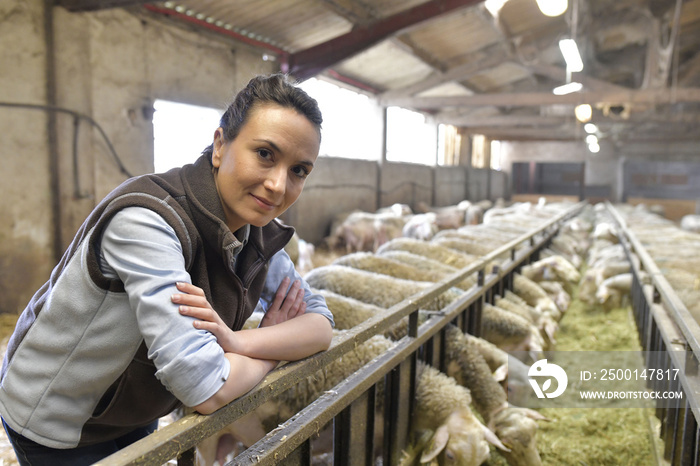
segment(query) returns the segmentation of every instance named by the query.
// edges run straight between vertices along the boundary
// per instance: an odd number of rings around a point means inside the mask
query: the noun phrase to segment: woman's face
[[[233,141],[224,142],[222,128],[218,128],[214,137],[212,163],[215,168],[215,182],[226,216],[226,222],[232,232],[247,224],[263,226],[286,211],[297,199],[301,193],[307,176],[311,171],[319,153],[320,137],[315,126],[304,116],[293,109],[269,103],[253,107],[238,135]]]

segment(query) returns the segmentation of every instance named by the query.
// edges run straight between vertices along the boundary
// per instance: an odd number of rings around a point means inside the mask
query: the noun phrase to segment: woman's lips
[[[251,194],[251,195],[259,206],[267,210],[273,210],[277,207],[276,206],[275,204],[263,198],[261,198]]]

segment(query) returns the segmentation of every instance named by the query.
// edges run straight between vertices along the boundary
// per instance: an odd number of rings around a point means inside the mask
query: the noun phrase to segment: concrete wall
[[[295,226],[300,237],[315,244],[329,234],[333,219],[340,214],[356,210],[374,212],[377,208],[378,174],[379,166],[377,162],[342,158],[319,157],[311,174],[307,180],[303,191],[296,203],[281,217],[285,223]]]
[[[262,60],[261,53],[223,38],[165,24],[160,17],[147,14],[141,9],[116,9],[87,13],[71,13],[59,7],[45,13],[41,0],[3,0],[0,4],[0,102],[62,107],[83,116],[77,120],[77,148],[74,152],[74,118],[69,113],[0,106],[0,125],[3,129],[0,157],[4,163],[0,183],[0,214],[4,220],[0,225],[0,312],[18,312],[48,276],[56,261],[86,216],[101,198],[128,177],[120,168],[105,138],[91,121],[97,124],[109,139],[121,163],[129,174],[141,174],[153,171],[153,147],[152,102],[158,98],[223,109],[237,91],[254,75],[274,71],[273,64]],[[53,34],[45,34],[45,14],[52,18]],[[56,86],[50,94],[47,82]],[[48,60],[53,54],[55,58],[51,67]],[[55,126],[49,125],[51,117],[55,117]]]
[[[487,188],[491,182],[491,199],[508,196],[508,174],[491,170],[471,170],[466,167],[435,167],[404,163],[385,163],[380,166],[379,162],[339,158],[319,157],[315,167],[307,181],[303,193],[297,201],[281,218],[284,222],[294,226],[301,238],[312,243],[319,243],[330,234],[332,222],[340,215],[355,210],[374,212],[379,208],[398,203],[408,204],[414,210],[422,203],[428,206],[439,206],[454,205],[465,199],[477,201],[487,198]]]
[[[389,162],[382,165],[380,172],[381,194],[378,207],[383,207],[392,205],[395,203],[401,203],[408,204],[414,211],[419,204],[424,204],[429,206],[433,204],[433,170],[430,166],[406,163],[395,163]]]
[[[438,167],[434,168],[435,184],[434,204],[439,206],[452,205],[456,205],[461,201],[468,198],[467,187],[467,170],[462,167],[458,169],[454,167]]]
[[[601,151],[596,154],[589,153],[584,142],[501,142],[501,161],[503,170],[511,175],[513,162],[577,162],[584,163],[584,171],[586,192],[591,198],[608,197],[615,202],[622,202],[626,192],[624,170],[625,164],[631,162],[652,162],[665,163],[669,162],[688,163],[697,163],[697,155],[700,150],[700,144],[681,142],[669,144],[639,143],[627,142],[623,145],[616,145],[612,141],[603,139],[600,143]],[[693,197],[700,198],[700,186],[697,193]]]
[[[52,243],[52,204],[50,167],[47,146],[47,113],[38,110],[0,107],[0,125],[2,132],[0,138],[0,158],[3,162],[3,168],[0,172],[0,288],[0,312],[15,312],[27,302],[33,292],[47,277],[53,264]],[[34,1],[9,0],[0,2],[0,102],[24,102],[32,104],[46,103],[45,68],[45,53],[41,2]]]

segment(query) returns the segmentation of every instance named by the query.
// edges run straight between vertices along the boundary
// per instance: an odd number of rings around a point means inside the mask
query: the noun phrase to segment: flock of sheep
[[[553,349],[559,322],[571,302],[572,291],[580,284],[584,300],[606,306],[620,305],[630,291],[626,281],[630,264],[619,252],[614,229],[600,210],[587,205],[578,215],[563,224],[549,246],[540,253],[539,259],[524,266],[514,276],[513,287],[483,306],[481,337],[469,335],[448,323],[445,334],[445,372],[419,362],[411,439],[415,441],[407,452],[402,464],[437,464],[438,457],[451,464],[480,465],[491,456],[491,445],[512,465],[541,465],[536,440],[538,421],[545,420],[538,412],[514,405],[528,386],[522,379],[522,370],[537,360],[544,350]],[[491,251],[535,229],[574,206],[570,203],[539,204],[519,203],[509,206],[465,203],[415,215],[404,206],[394,206],[377,213],[351,213],[335,224],[328,243],[346,252],[329,264],[304,270],[304,277],[311,287],[324,296],[335,318],[337,334],[348,330],[465,267]],[[368,362],[389,350],[406,332],[406,318],[384,333],[373,337],[286,392],[228,427],[227,431],[204,441],[198,448],[200,463],[212,464],[226,455],[226,446],[238,441],[247,447]],[[423,318],[440,310],[477,282],[473,275],[447,291],[421,310]],[[310,264],[304,242],[300,248],[289,255]],[[513,362],[509,350],[528,355],[526,360]],[[319,463],[323,464],[323,447],[314,448]],[[579,272],[588,263],[584,276]]]
[[[659,269],[696,321],[700,322],[700,215],[685,215],[678,224],[646,209],[628,206],[618,206],[618,210],[625,220],[627,226],[634,234],[655,262]]]

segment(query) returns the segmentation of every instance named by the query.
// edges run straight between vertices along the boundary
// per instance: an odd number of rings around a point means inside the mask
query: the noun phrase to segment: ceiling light
[[[485,0],[484,5],[489,12],[490,12],[492,16],[496,17],[504,5],[508,0]]]
[[[600,151],[600,147],[598,143],[593,143],[595,144],[590,144],[589,143],[588,148],[591,153],[597,153]]]
[[[559,41],[559,46],[567,65],[567,70],[573,72],[579,72],[583,70],[583,64],[576,42],[572,39],[563,39]]]
[[[585,139],[586,143],[590,145],[592,144],[596,144],[598,143],[598,139],[595,135],[591,134],[588,134]]]
[[[588,104],[580,104],[575,107],[574,112],[577,120],[583,123],[590,121],[592,114],[592,107]]]
[[[563,95],[571,93],[580,91],[584,86],[580,83],[576,82],[572,82],[567,84],[559,86],[553,89],[553,93],[556,95]]]
[[[598,127],[594,124],[592,123],[588,123],[584,125],[584,130],[588,133],[590,134],[595,133],[598,131]]]
[[[547,16],[554,17],[558,16],[562,14],[567,10],[568,4],[568,0],[537,0],[537,4],[542,13]]]

